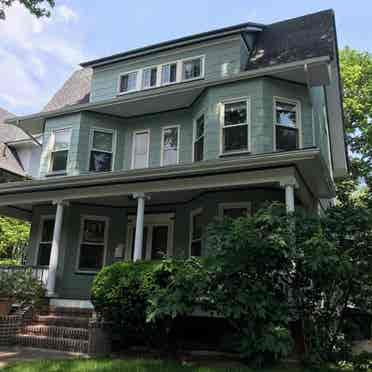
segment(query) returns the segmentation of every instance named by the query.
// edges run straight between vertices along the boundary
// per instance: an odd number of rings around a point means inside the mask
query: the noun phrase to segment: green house
[[[225,216],[237,217],[252,214],[266,201],[279,201],[286,204],[288,212],[301,208],[319,213],[333,203],[336,179],[347,173],[337,42],[333,10],[329,10],[271,24],[245,23],[161,43],[82,63],[82,69],[69,80],[41,113],[12,118],[6,121],[22,129],[35,140],[42,138],[38,178],[0,185],[0,213],[31,221],[31,236],[25,263],[40,271],[53,304],[59,306],[90,307],[90,287],[97,272],[104,266],[120,260],[149,260],[169,256],[185,257],[204,255],[203,239],[205,228],[214,218]]]

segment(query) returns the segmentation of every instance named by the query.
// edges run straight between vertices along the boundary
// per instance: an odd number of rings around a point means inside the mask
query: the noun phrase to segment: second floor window
[[[162,66],[161,77],[161,83],[162,85],[166,84],[175,83],[177,80],[177,63],[170,63]]]
[[[102,130],[96,130],[94,129],[92,133],[91,143],[90,158],[89,170],[97,172],[108,171],[112,171],[113,161],[114,131]]]
[[[240,100],[238,101],[229,102],[223,104],[221,117],[222,123],[222,153],[249,151],[249,142],[248,138],[249,134],[248,121],[248,100]]]
[[[165,166],[167,165],[178,164],[179,144],[179,129],[178,125],[173,127],[169,127],[163,128],[162,133],[162,144],[161,165]]]
[[[202,161],[204,158],[204,141],[205,121],[204,114],[203,114],[197,118],[195,122],[194,135],[193,151],[194,155],[194,161]]]
[[[298,128],[299,124],[299,112],[298,103],[295,101],[280,99],[274,99],[275,110],[275,133],[276,141],[275,146],[277,151],[285,151],[297,149],[299,146],[299,132]]]
[[[137,90],[137,83],[138,71],[133,71],[135,72],[131,72],[124,74],[123,73],[120,77],[120,84],[119,89],[120,93],[123,93]]]
[[[132,168],[144,168],[148,167],[149,161],[149,138],[150,134],[149,130],[145,130],[139,131],[134,132],[133,137],[132,161]]]
[[[72,130],[69,128],[54,131],[52,135],[53,145],[51,156],[51,161],[50,172],[62,172],[66,171],[67,167],[68,156],[70,144],[71,131]]]

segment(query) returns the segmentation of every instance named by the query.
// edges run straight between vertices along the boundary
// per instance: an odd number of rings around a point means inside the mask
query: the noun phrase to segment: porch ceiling
[[[109,173],[18,182],[0,185],[0,212],[9,215],[11,209],[20,214],[29,214],[33,205],[48,204],[56,200],[66,200],[79,203],[90,203],[123,206],[135,205],[129,196],[137,192],[143,192],[151,195],[151,204],[178,202],[189,200],[206,190],[213,190],[221,188],[230,188],[285,184],[286,182],[295,183],[308,199],[310,195],[319,198],[328,198],[334,196],[333,185],[317,148],[287,152],[253,155],[236,158],[221,159],[206,161],[199,164],[192,163],[169,167],[124,171]]]

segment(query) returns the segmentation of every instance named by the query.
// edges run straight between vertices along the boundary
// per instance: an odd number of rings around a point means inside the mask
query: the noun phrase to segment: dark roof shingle
[[[246,68],[248,70],[266,67],[286,63],[303,60],[316,57],[327,56],[333,57],[336,36],[334,22],[334,15],[333,10],[325,10],[319,12],[267,25],[262,32],[258,34],[256,42]]]

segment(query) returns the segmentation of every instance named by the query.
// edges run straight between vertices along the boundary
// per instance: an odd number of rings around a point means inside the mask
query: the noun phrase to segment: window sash
[[[54,218],[43,218],[42,220],[40,233],[40,239],[38,244],[38,248],[36,260],[36,265],[41,266],[49,266],[51,248],[52,248],[53,235],[54,231]],[[43,239],[44,235],[45,224],[48,222],[52,222],[53,224],[53,229],[52,233],[51,240],[45,240]],[[49,247],[49,258],[48,263],[43,264],[40,262],[42,257],[41,254],[42,249],[46,249],[44,248]]]
[[[249,127],[247,123],[243,123],[245,124],[240,124],[225,126],[222,127],[222,147],[223,153],[230,153],[244,151],[249,151]],[[232,131],[237,128],[239,128],[240,127],[246,127],[246,131],[247,131],[246,135],[244,139],[245,142],[242,142],[240,147],[235,149],[227,149],[226,140],[226,131]],[[231,143],[230,146],[231,148]]]
[[[287,151],[294,150],[299,148],[299,129],[296,127],[289,127],[285,125],[280,125],[276,124],[275,129],[275,146],[277,151]],[[279,136],[278,132],[281,130],[290,132],[294,132],[296,136],[295,137],[295,145],[291,146],[279,143]]]
[[[203,66],[203,59],[202,57],[198,57],[196,58],[188,59],[182,61],[182,80],[185,81],[200,78],[203,74],[203,70],[202,72]],[[187,65],[191,65],[190,69],[192,70],[188,71],[187,71],[186,67]],[[198,75],[194,75],[198,70],[199,74]],[[192,74],[188,77],[187,74]],[[196,62],[197,64],[194,63]]]
[[[144,68],[142,74],[142,88],[145,89],[146,89],[158,86],[157,85],[157,79],[158,71],[158,67],[147,67],[149,68]]]
[[[177,164],[179,159],[178,160],[179,154],[179,128],[178,126],[174,126],[172,127],[166,127],[162,129],[162,155],[161,162],[163,166],[168,165]],[[166,148],[167,144],[165,143],[166,137],[166,132],[168,131],[175,131],[176,139],[176,144],[168,148]],[[172,157],[170,161],[166,160],[169,159],[168,154],[172,154],[169,156],[175,155],[175,158]]]
[[[138,71],[135,71],[126,73],[120,75],[119,84],[119,92],[122,93],[129,92],[137,90],[138,75]]]
[[[70,146],[71,138],[71,128],[62,128],[64,129],[59,129],[52,132],[52,138],[53,144],[52,149],[50,153],[50,167],[49,167],[51,172],[61,172],[66,171],[68,162],[68,158]],[[65,159],[63,159],[64,165],[63,167],[58,167],[56,170],[56,164],[55,162],[56,154],[60,154],[66,152]],[[58,139],[59,136],[65,136],[65,145],[58,144],[59,140]]]
[[[298,103],[294,101],[292,101],[281,99],[277,98],[279,99],[275,99],[275,114],[274,121],[275,119],[275,124],[291,128],[296,128],[298,127],[299,117]],[[294,120],[292,123],[282,123],[277,120],[278,118],[278,112],[285,112],[292,113],[295,115]],[[288,108],[289,109],[281,109],[281,106],[285,107],[288,106],[292,107],[292,109]]]
[[[196,245],[199,252],[200,250],[199,255],[201,255],[201,248],[203,232],[203,227],[201,222],[199,227],[198,225],[197,227],[197,219],[202,217],[203,212],[202,210],[199,210],[191,212],[191,216],[190,223],[191,223],[190,230],[190,255],[193,255],[193,250]]]
[[[148,166],[149,160],[149,146],[150,132],[148,131],[141,131],[137,132],[134,132],[133,137],[133,142],[132,147],[133,145],[132,154],[133,157],[132,162],[132,168],[136,169],[149,167]],[[145,141],[143,145],[143,151],[140,152],[137,145],[138,145],[137,140],[137,136],[144,136]]]
[[[177,66],[177,62],[173,62],[175,63],[171,63],[163,64],[161,68],[161,84],[163,85],[175,83],[177,82],[177,72],[178,68]]]
[[[89,171],[95,172],[106,171],[112,171],[113,166],[114,152],[115,132],[113,131],[105,130],[93,129],[92,133],[91,142],[91,147],[89,155]],[[106,134],[111,135],[111,150],[100,149],[99,147],[95,147],[94,144],[95,134],[97,133],[102,133]],[[110,164],[108,168],[100,169],[96,169],[94,164],[93,163],[93,157],[94,153],[97,154],[105,154],[106,156],[110,156],[109,163]]]

